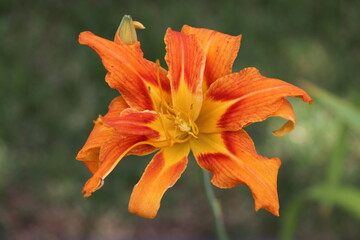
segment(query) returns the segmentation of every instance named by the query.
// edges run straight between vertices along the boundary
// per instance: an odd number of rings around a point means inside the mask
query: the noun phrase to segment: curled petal
[[[237,73],[235,73],[224,77],[214,82],[206,93],[200,115],[197,121],[198,126],[201,132],[235,131],[254,122],[262,121],[275,114],[282,105],[285,97],[300,97],[305,102],[312,102],[311,97],[303,90],[283,81],[276,79],[267,78],[263,76],[254,68],[247,68]]]
[[[129,211],[140,216],[148,218],[153,218],[155,217],[160,206],[160,201],[166,190],[174,185],[185,169],[187,164],[187,156],[190,150],[189,146],[186,142],[185,144],[176,144],[172,147],[162,149],[159,153],[157,153],[147,167],[140,180],[135,186],[132,193],[129,204]]]
[[[77,160],[83,161],[90,171],[94,173],[98,167],[99,163],[99,153],[101,145],[108,140],[108,138],[112,136],[114,132],[112,128],[107,127],[101,124],[95,124],[95,125],[87,140],[85,144],[79,152],[76,157]],[[121,96],[119,96],[110,103],[108,113],[104,116],[108,117],[112,117],[119,116],[121,112],[125,109],[129,107]]]
[[[232,73],[232,66],[235,59],[240,48],[241,35],[237,36],[232,36],[225,34],[212,30],[201,28],[196,28],[184,25],[182,29],[182,33],[189,35],[193,33],[200,42],[206,56],[206,61],[204,74],[203,87],[203,91],[205,92],[213,82],[219,78],[227,75]]]
[[[203,94],[202,93],[202,85],[203,73],[205,65],[205,56],[199,42],[194,35],[187,35],[168,29],[166,33],[165,40],[167,53],[165,59],[169,68],[168,77],[170,81],[173,107],[178,110],[186,113],[190,113],[191,119],[196,119],[199,113],[201,107]]]
[[[168,96],[170,92],[170,86],[164,69],[160,68],[154,63],[144,59],[138,42],[132,45],[119,44],[99,37],[90,32],[82,32],[79,36],[79,42],[89,46],[95,50],[100,56],[105,67],[108,71],[106,78],[106,80],[110,87],[114,88],[120,91],[120,92],[130,107],[140,110],[144,110],[146,109],[153,110],[155,106],[159,104],[157,100],[161,90]],[[160,90],[159,81],[161,85]]]
[[[99,162],[97,168],[93,175],[85,184],[82,191],[85,197],[89,196],[95,191],[99,189],[103,184],[105,179],[120,161],[122,158],[128,154],[130,150],[140,145],[146,145],[146,137],[142,136],[128,136],[120,135],[115,132],[105,143],[101,146],[99,154]],[[148,149],[153,151],[156,149],[148,145]]]
[[[79,152],[76,157],[77,160],[83,161],[91,173],[95,172],[99,165],[99,153],[101,145],[108,140],[109,136],[110,138],[114,133],[113,129],[104,126],[99,124],[95,124],[95,125],[82,149]]]
[[[269,159],[258,155],[251,139],[243,129],[236,132],[226,132],[200,135],[198,139],[191,139],[191,148],[198,163],[201,167],[213,173],[212,183],[221,188],[230,188],[240,184],[247,185],[251,191],[255,201],[255,210],[263,208],[275,215],[279,215],[279,206],[277,190],[277,178],[278,170],[281,164],[279,158],[273,158]]]
[[[284,99],[282,104],[280,107],[272,116],[276,116],[281,117],[288,120],[281,128],[275,131],[273,131],[273,135],[278,136],[283,136],[287,134],[292,131],[295,127],[296,123],[296,117],[291,104],[290,102]]]

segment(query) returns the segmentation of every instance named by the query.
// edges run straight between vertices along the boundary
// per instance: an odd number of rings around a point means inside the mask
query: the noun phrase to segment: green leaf
[[[295,197],[292,201],[287,204],[282,212],[281,217],[281,223],[278,236],[279,240],[286,240],[293,239],[296,231],[301,211],[304,206],[304,202],[302,198],[300,197]]]
[[[307,194],[308,200],[314,200],[318,201],[323,204],[333,205],[342,209],[346,211],[356,218],[360,220],[360,189],[350,186],[344,186],[344,185],[333,188],[327,187],[322,185],[318,185],[308,190]]]
[[[333,111],[333,113],[340,117],[353,127],[360,131],[360,109],[357,108],[349,102],[311,83],[307,82],[306,81],[305,86],[307,91],[315,98],[315,102],[319,101],[318,102],[324,105]]]
[[[341,182],[341,178],[343,174],[344,162],[346,158],[349,153],[348,134],[348,130],[349,128],[347,124],[341,122],[338,129],[334,134],[336,140],[333,145],[328,158],[329,158],[327,170],[327,175],[325,180],[329,187],[334,188]]]

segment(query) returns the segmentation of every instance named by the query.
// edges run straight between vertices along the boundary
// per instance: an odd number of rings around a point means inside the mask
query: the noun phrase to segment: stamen
[[[157,59],[155,63],[156,63],[156,77],[157,81],[160,91],[160,109],[164,100],[164,96],[162,87],[160,77],[160,61]]]
[[[164,94],[160,78],[160,61],[156,59],[156,77],[160,92],[160,103],[156,110],[158,114],[160,122],[165,134],[166,140],[171,146],[175,143],[183,143],[187,141],[192,137],[197,138],[196,136],[199,132],[199,130],[195,122],[194,122],[189,114],[179,109],[175,109],[167,103],[164,97]],[[179,139],[178,136],[173,136],[165,125],[166,119],[174,122],[178,129],[182,132],[186,132],[188,135],[183,139]],[[187,118],[184,122],[183,115]]]
[[[162,112],[164,111],[163,108],[164,103],[167,110],[168,112],[169,107],[164,99],[164,95],[161,83],[160,76],[160,61],[157,59],[155,63],[156,63],[156,77],[160,92],[160,105],[157,110],[157,113],[159,117],[161,125],[165,133],[166,137],[166,141],[170,141],[173,138],[166,127],[165,126],[165,125]]]

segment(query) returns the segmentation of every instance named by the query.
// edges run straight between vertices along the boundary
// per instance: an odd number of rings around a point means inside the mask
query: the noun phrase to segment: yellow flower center
[[[192,138],[197,138],[199,131],[197,126],[193,120],[191,119],[190,115],[182,111],[176,110],[168,104],[164,102],[162,102],[160,107],[158,113],[163,130],[165,134],[166,140],[171,147],[175,143],[182,143],[187,141]]]
[[[180,131],[185,132],[190,132],[191,130],[191,125],[186,122],[182,119],[181,118],[177,118],[176,117],[175,122]]]
[[[160,66],[159,61],[156,61],[157,66],[158,70],[157,75],[157,79],[160,90],[160,104],[156,110],[159,116],[161,124],[165,134],[166,140],[169,146],[171,146],[175,143],[182,143],[187,141],[192,138],[197,138],[199,131],[198,127],[194,121],[191,117],[189,113],[180,110],[173,106],[165,100],[163,91],[161,85],[159,74]]]
[[[177,112],[175,116],[170,116],[170,119],[173,119],[174,126],[173,135],[175,139],[172,139],[176,142],[184,142],[188,140],[193,137],[197,138],[197,134],[199,133],[198,128],[194,121],[191,119],[189,115],[179,111],[180,112]]]

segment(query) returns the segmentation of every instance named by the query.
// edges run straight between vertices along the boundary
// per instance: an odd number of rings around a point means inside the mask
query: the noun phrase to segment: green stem
[[[225,228],[222,214],[221,205],[219,201],[215,196],[210,180],[210,174],[207,170],[202,170],[203,174],[204,185],[207,198],[214,218],[216,232],[219,240],[228,240],[228,239]]]

